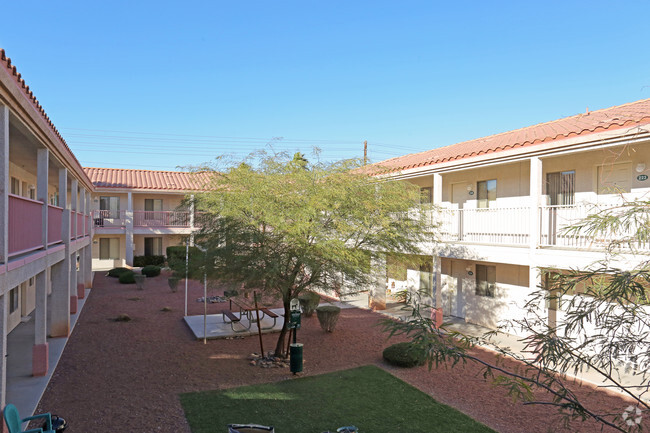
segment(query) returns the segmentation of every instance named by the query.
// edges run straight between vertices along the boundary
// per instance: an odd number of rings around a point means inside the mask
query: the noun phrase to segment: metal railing
[[[457,209],[442,209],[433,215],[433,221],[438,222],[442,240],[450,242],[466,242],[488,244],[513,245],[527,245],[529,241],[530,223],[530,207],[508,207],[503,208]]]

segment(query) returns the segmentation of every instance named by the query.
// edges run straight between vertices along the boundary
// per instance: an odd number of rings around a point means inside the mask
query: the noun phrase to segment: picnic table
[[[264,307],[260,308],[256,308],[255,305],[251,304],[240,298],[230,298],[229,301],[230,305],[229,310],[230,315],[228,312],[223,313],[232,319],[234,315],[233,304],[239,311],[239,321],[243,317],[247,318],[250,324],[257,321],[257,315],[256,310],[261,313],[260,323],[264,317],[268,317],[274,320],[271,326],[264,327],[261,329],[271,329],[275,326],[278,315],[269,309]]]

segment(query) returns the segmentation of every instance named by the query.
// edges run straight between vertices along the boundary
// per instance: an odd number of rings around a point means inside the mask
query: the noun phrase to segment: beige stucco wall
[[[92,267],[94,270],[101,269],[110,269],[114,267],[124,266],[126,254],[125,250],[126,242],[124,234],[103,234],[99,235],[95,234],[93,238],[92,245]],[[99,238],[116,238],[120,239],[120,244],[119,251],[120,258],[113,260],[103,260],[99,259],[100,253]]]
[[[444,314],[458,316],[457,303],[459,295],[465,307],[460,317],[464,317],[467,322],[473,323],[492,328],[511,320],[523,318],[524,312],[524,306],[530,293],[535,290],[530,290],[528,286],[528,267],[499,263],[476,262],[463,260],[455,260],[443,258],[441,262],[442,273],[441,277]],[[495,297],[480,296],[475,294],[476,276],[476,264],[496,266],[496,288]],[[458,282],[462,285],[458,296]]]

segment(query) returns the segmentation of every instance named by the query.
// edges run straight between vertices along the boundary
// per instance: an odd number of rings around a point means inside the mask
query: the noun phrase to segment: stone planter
[[[168,280],[168,284],[172,292],[176,292],[177,291],[177,287],[180,279],[177,277],[169,277]]]
[[[333,332],[339,317],[341,309],[336,306],[320,306],[316,308],[317,316],[321,327],[324,331],[329,332]]]
[[[320,297],[318,294],[311,292],[307,292],[299,295],[298,297],[302,310],[306,317],[311,317],[318,306],[320,302]]]
[[[134,277],[135,282],[136,286],[139,290],[143,290],[144,288],[145,281],[147,277],[144,275],[139,274],[135,274]]]

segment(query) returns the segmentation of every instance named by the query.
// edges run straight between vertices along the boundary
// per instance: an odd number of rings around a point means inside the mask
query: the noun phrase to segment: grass
[[[316,376],[295,379],[269,384],[248,386],[220,391],[216,391],[182,394],[180,400],[193,433],[204,433],[227,430],[225,425],[235,423],[252,423],[275,426],[277,433],[320,433],[327,430],[335,431],[338,426],[356,425],[361,433],[394,433],[399,431],[412,433],[461,432],[495,432],[455,409],[437,402],[431,397],[375,366],[365,366],[357,368]]]

